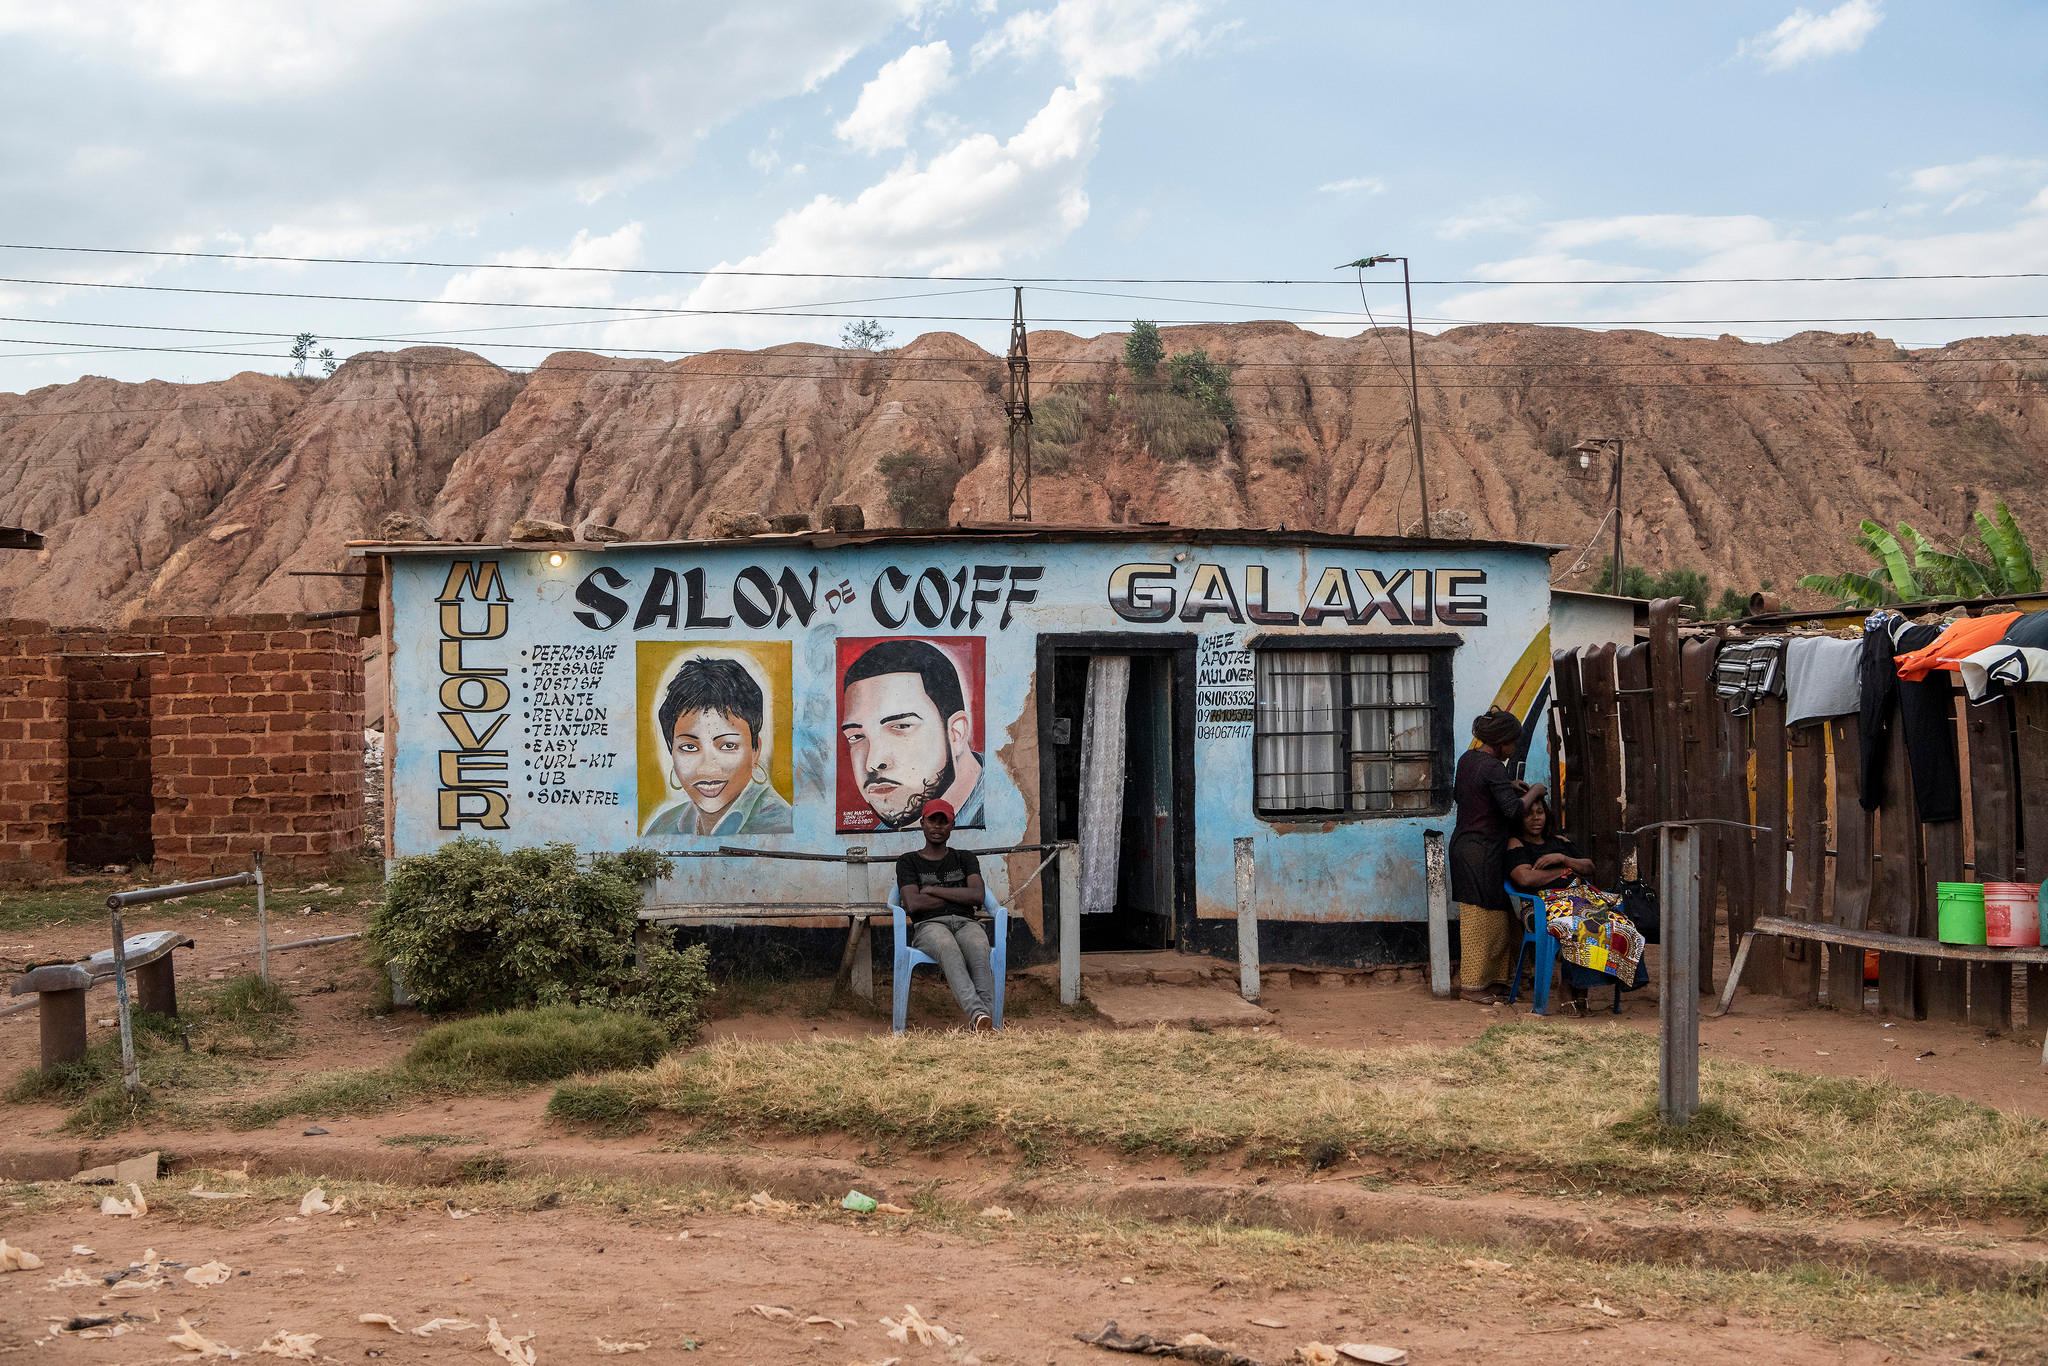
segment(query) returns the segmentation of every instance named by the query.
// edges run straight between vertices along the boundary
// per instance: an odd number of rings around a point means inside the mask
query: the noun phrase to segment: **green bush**
[[[558,844],[504,851],[489,841],[469,838],[453,840],[432,853],[401,859],[366,934],[373,946],[399,968],[423,1011],[512,1010],[558,1005],[579,1005],[637,1013],[658,1022],[673,1040],[694,1037],[700,1003],[710,990],[704,946],[681,950],[659,940],[640,946],[636,967],[634,939],[643,881],[670,873],[672,861],[645,849],[597,854],[585,865],[572,845]]]
[[[641,1016],[576,1006],[548,1006],[537,1010],[496,1013],[440,1025],[422,1035],[408,1055],[407,1066],[425,1074],[518,1084],[556,1081],[572,1075],[647,1067],[669,1049],[669,1038],[657,1023]]]
[[[1132,419],[1139,433],[1156,458],[1165,461],[1212,460],[1228,440],[1228,428],[1198,401],[1175,393],[1154,391],[1137,394],[1130,404]]]
[[[1176,354],[1169,363],[1169,386],[1173,393],[1199,403],[1204,410],[1226,428],[1235,428],[1236,422],[1231,370],[1227,365],[1210,360],[1204,350]]]
[[[1165,355],[1163,340],[1156,323],[1144,320],[1135,320],[1127,338],[1124,359],[1125,366],[1135,378],[1143,382],[1154,380],[1159,365]]]

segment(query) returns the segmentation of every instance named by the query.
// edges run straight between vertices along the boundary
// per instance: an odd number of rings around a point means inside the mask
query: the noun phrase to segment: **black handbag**
[[[1616,889],[1621,898],[1623,913],[1643,936],[1647,943],[1661,943],[1661,911],[1657,890],[1650,884],[1641,880],[1627,880]]]

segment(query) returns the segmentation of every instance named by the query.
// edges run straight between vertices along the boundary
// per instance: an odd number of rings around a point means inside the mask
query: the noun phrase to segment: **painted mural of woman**
[[[766,725],[766,698],[761,682],[746,662],[732,657],[690,656],[683,659],[668,682],[657,716],[666,754],[662,766],[669,789],[682,798],[660,810],[643,830],[645,835],[712,836],[789,833],[793,830],[791,805],[772,785],[768,774],[773,737]]]

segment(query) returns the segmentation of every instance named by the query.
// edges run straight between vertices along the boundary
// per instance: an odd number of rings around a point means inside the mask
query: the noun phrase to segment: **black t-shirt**
[[[965,888],[970,878],[979,874],[975,855],[949,847],[939,860],[929,860],[916,850],[900,856],[895,864],[898,887],[911,886]],[[910,923],[942,915],[973,916],[978,908],[973,906],[946,902],[937,909],[921,912],[910,910],[906,901],[906,910]]]
[[[1514,868],[1533,865],[1546,854],[1558,853],[1577,860],[1585,856],[1571,840],[1560,837],[1551,837],[1534,843],[1523,839],[1519,846],[1511,844],[1504,850],[1504,867],[1511,872]],[[1573,875],[1569,870],[1564,870],[1551,880],[1536,887],[1520,888],[1526,892],[1565,886]]]

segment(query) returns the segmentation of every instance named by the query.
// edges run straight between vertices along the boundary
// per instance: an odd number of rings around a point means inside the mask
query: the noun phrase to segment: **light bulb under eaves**
[[[547,563],[552,568],[559,568],[565,563],[565,556],[560,552],[550,552],[547,557]]]

